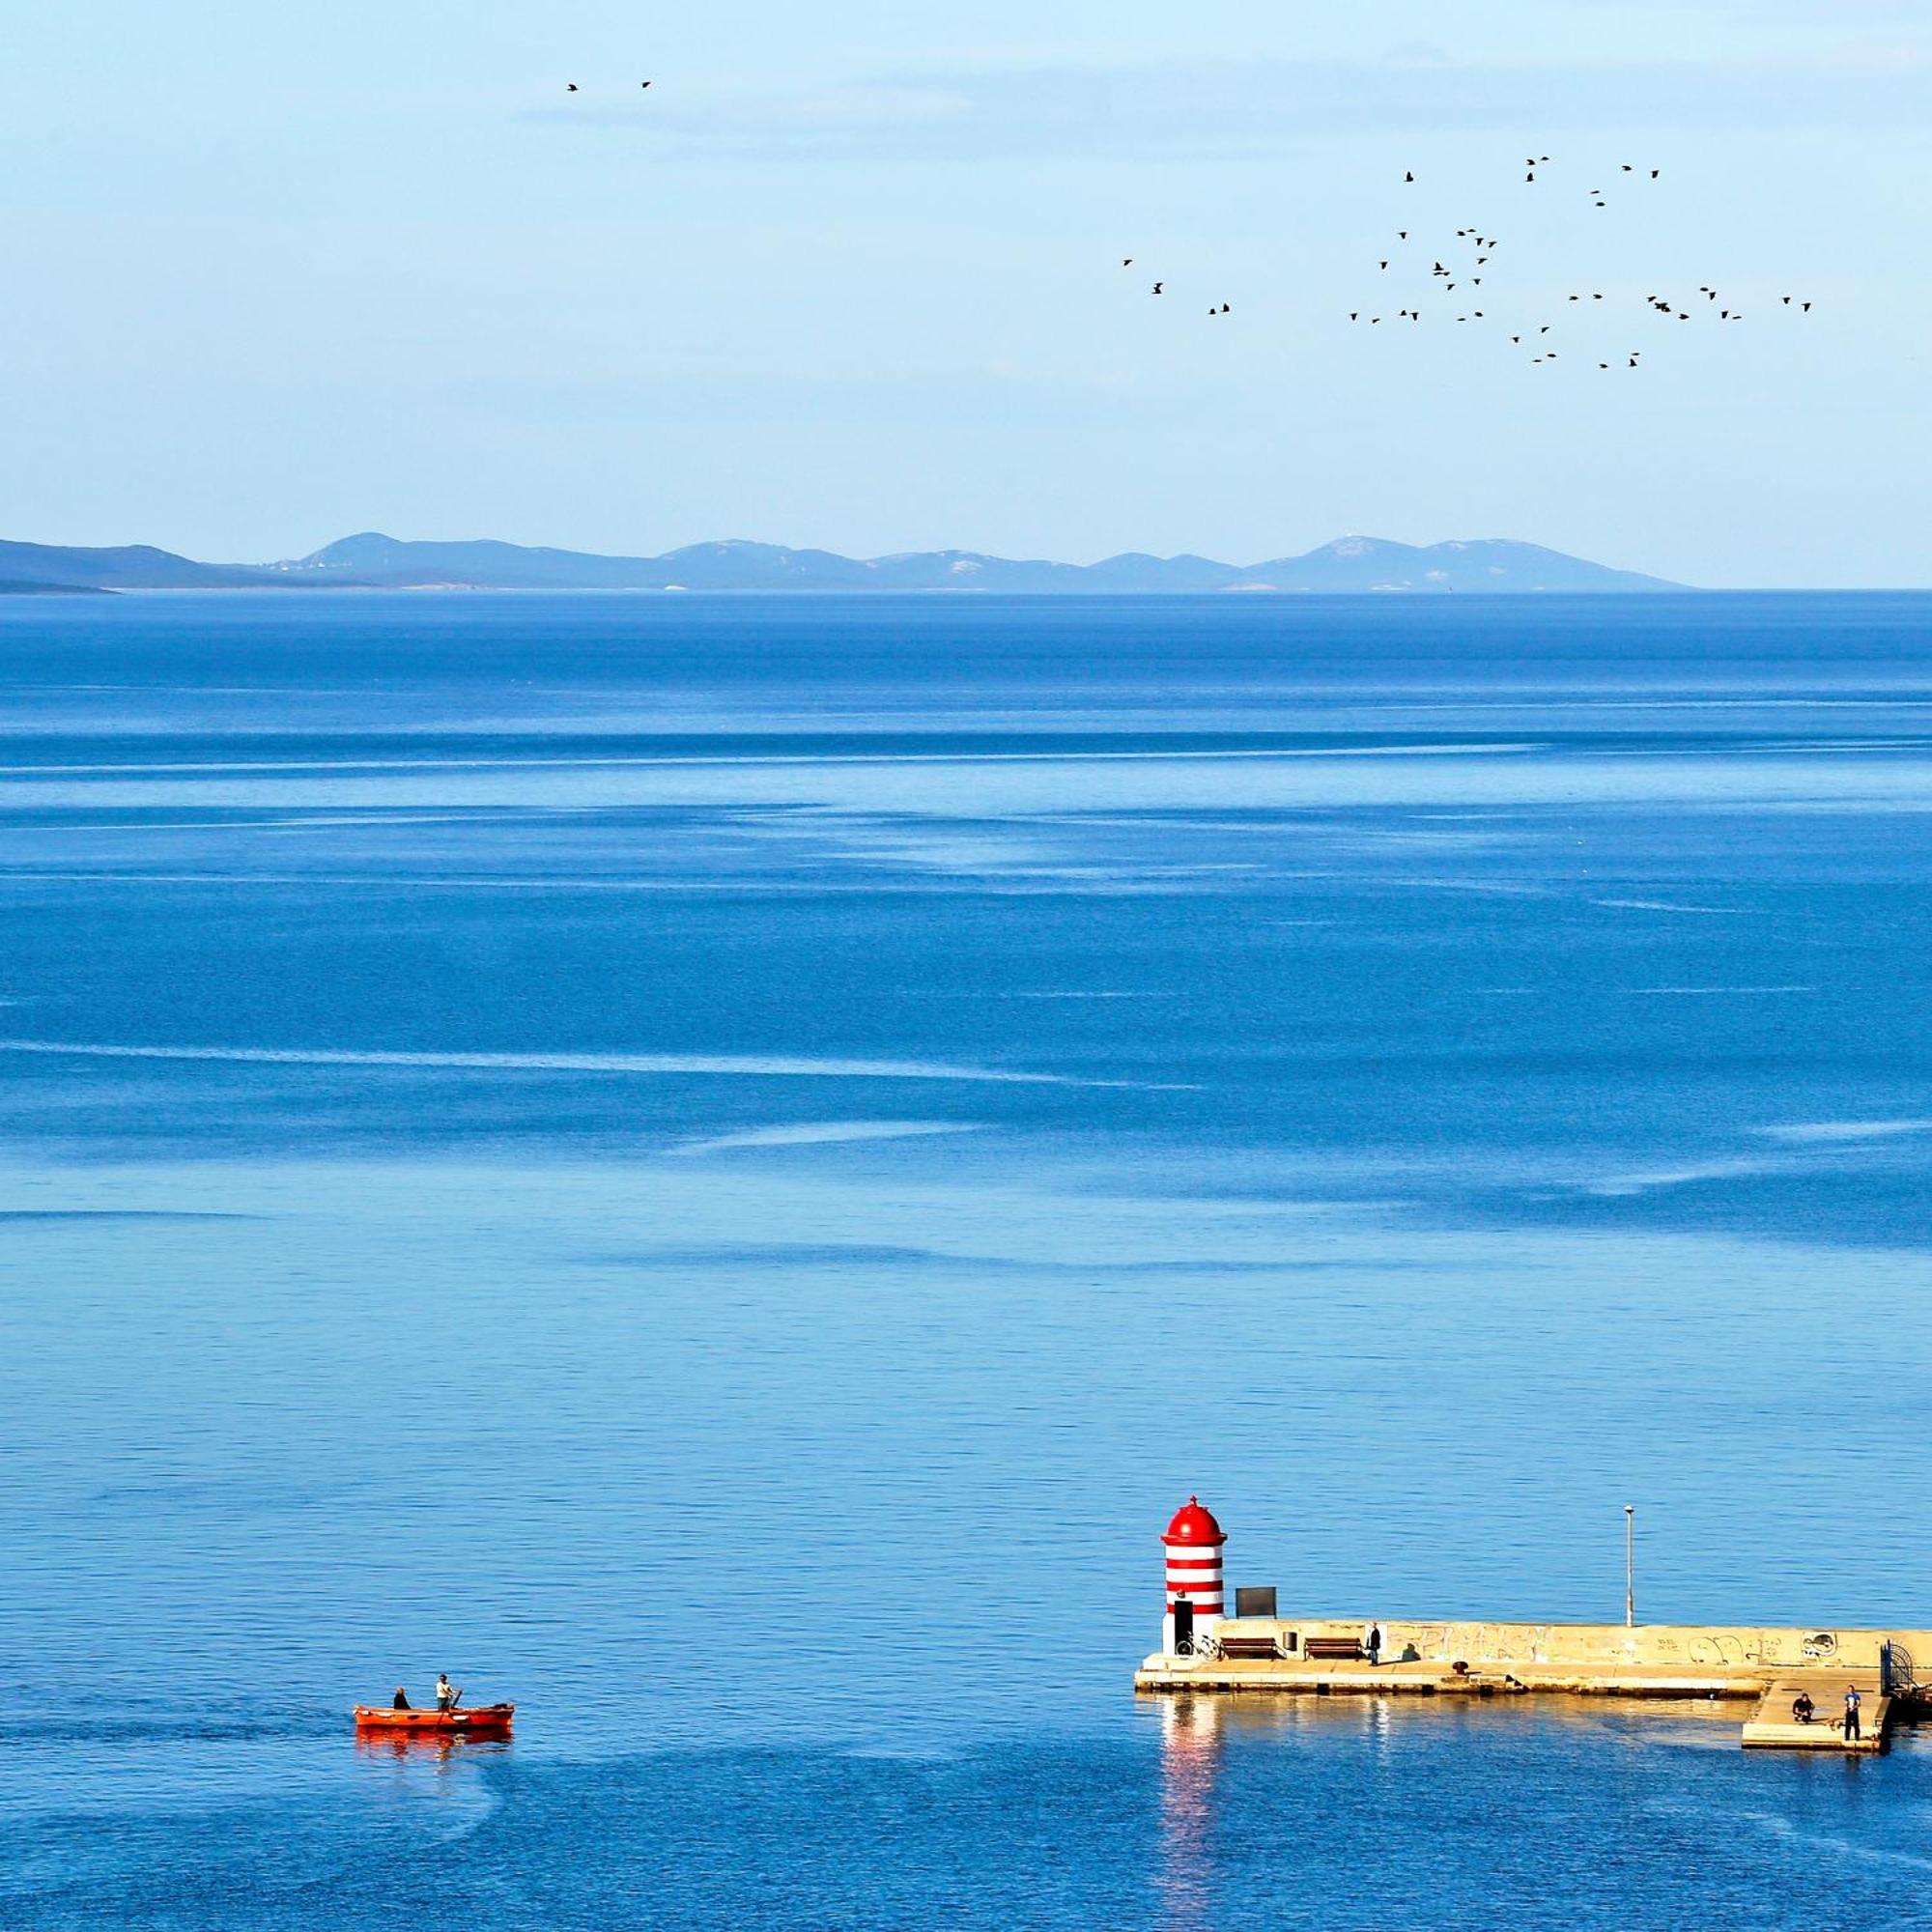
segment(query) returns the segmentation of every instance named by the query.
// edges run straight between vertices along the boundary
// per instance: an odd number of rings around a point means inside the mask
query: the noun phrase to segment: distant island
[[[1304,554],[1243,566],[1187,554],[1166,557],[1129,552],[1090,565],[1013,559],[962,551],[919,552],[865,559],[741,540],[697,544],[649,557],[608,555],[491,541],[407,541],[372,532],[347,537],[300,558],[257,565],[202,563],[148,546],[92,549],[0,541],[0,593],[232,588],[797,591],[967,591],[1022,593],[1492,594],[1670,592],[1688,587],[1520,542],[1493,538],[1415,546],[1362,536],[1347,536]]]

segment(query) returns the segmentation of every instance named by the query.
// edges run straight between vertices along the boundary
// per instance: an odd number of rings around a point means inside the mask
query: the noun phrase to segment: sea
[[[1304,1615],[1619,1620],[1631,1504],[1640,1620],[1932,1626],[1932,596],[1880,594],[1368,599],[261,593],[0,598],[0,1924],[163,1928],[1713,1928],[1932,1923],[1932,1732],[1866,1760],[1742,1752],[1735,1712],[1696,1704],[1136,1698],[1131,1675],[1160,1638],[1162,1527],[1196,1493],[1227,1528],[1230,1577]],[[519,1710],[508,1741],[358,1743],[350,1710],[437,1674]]]

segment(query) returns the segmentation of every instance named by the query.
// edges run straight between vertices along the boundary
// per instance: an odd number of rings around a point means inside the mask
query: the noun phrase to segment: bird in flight
[[[652,84],[651,80],[647,79],[640,82],[640,88],[647,90]]]
[[[575,94],[581,91],[577,83],[566,83],[566,91],[570,93]]]
[[[1161,295],[1164,291],[1164,283],[1160,281],[1156,281],[1152,288],[1151,293],[1156,296]]]
[[[1416,179],[1411,171],[1406,171],[1405,180],[1405,185],[1412,185]]]
[[[1123,258],[1122,265],[1124,268],[1132,265],[1133,258]]]

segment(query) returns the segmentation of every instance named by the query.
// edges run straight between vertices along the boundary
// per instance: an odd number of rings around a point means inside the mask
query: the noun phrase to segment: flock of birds
[[[1491,306],[1495,295],[1480,295],[1490,278],[1484,275],[1500,244],[1496,237],[1467,225],[1435,249],[1422,247],[1412,229],[1398,229],[1391,254],[1378,261],[1378,273],[1399,272],[1429,261],[1425,289],[1445,298],[1441,311],[1460,325],[1488,324],[1507,328],[1510,346],[1527,351],[1532,364],[1555,363],[1561,353],[1547,341],[1556,329],[1556,321],[1537,318],[1504,324]],[[1717,287],[1700,284],[1693,298],[1653,293],[1643,296],[1642,306],[1654,315],[1686,324],[1701,313],[1726,325],[1744,321],[1744,310],[1727,301]],[[1376,327],[1385,321],[1420,325],[1425,314],[1420,293],[1406,297],[1399,307],[1375,313],[1371,304],[1348,312],[1350,324]],[[1598,359],[1598,369],[1640,369],[1644,350],[1625,348],[1610,359]],[[1620,162],[1617,173],[1638,184],[1661,181],[1662,169]],[[1546,155],[1525,157],[1525,185],[1535,186],[1553,157]],[[1606,302],[1602,291],[1569,293],[1565,308]],[[1785,294],[1779,304],[1797,314],[1810,314],[1814,305],[1811,299]],[[1598,211],[1609,208],[1610,194],[1604,186],[1587,189],[1587,198]],[[1210,319],[1231,315],[1233,305],[1224,299],[1207,309]],[[1161,298],[1168,292],[1166,280],[1154,280],[1150,294]],[[1413,187],[1418,179],[1412,170],[1405,170],[1401,185]],[[1465,298],[1461,305],[1445,300],[1460,289]],[[1136,258],[1124,255],[1121,268],[1132,269]]]
[[[1463,227],[1443,246],[1443,253],[1455,256],[1461,243],[1462,265],[1445,261],[1429,249],[1428,282],[1445,298],[1463,288],[1467,293],[1453,320],[1460,325],[1495,321],[1487,308],[1476,305],[1475,292],[1486,286],[1483,274],[1500,242],[1473,227]],[[1715,308],[1719,324],[1743,322],[1743,310],[1722,303],[1718,288],[1700,284],[1693,298],[1648,293],[1642,306],[1661,317],[1686,323]],[[1532,365],[1556,362],[1560,352],[1546,342],[1556,327],[1551,321],[1518,324],[1507,338],[1512,346],[1529,350]],[[1386,320],[1420,325],[1424,313],[1419,298],[1412,297],[1390,316],[1361,308],[1348,312],[1350,324],[1378,327]],[[1411,254],[1412,230],[1396,231],[1397,253],[1378,260],[1378,270],[1383,274],[1406,266],[1402,255]],[[1640,368],[1643,350],[1630,349],[1598,363],[1599,370]],[[1628,162],[1619,164],[1619,173],[1635,181],[1659,182],[1662,169]],[[1525,156],[1525,185],[1537,185],[1540,172],[1552,166],[1551,156]],[[1781,306],[1809,315],[1814,301],[1785,294]],[[1569,305],[1605,302],[1605,295],[1594,292],[1569,294]],[[1609,206],[1609,194],[1601,186],[1586,191],[1593,208],[1604,210]],[[1223,299],[1208,307],[1209,319],[1232,315],[1233,304]],[[1166,279],[1155,279],[1150,293],[1155,298],[1166,296]],[[1418,179],[1412,170],[1404,170],[1403,185],[1414,186]],[[582,91],[577,82],[567,82],[565,92],[575,97]],[[1134,256],[1123,256],[1122,270],[1134,268]],[[649,90],[651,79],[640,80],[639,90]]]

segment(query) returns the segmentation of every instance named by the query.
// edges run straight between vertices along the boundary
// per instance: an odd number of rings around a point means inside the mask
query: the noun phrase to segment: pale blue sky
[[[1409,540],[1509,534],[1705,583],[1928,583],[1927,183],[1932,171],[1932,28],[1923,0],[1369,1],[1321,11],[1248,1],[797,5],[724,0],[655,16],[635,5],[372,0],[284,10],[246,0],[105,1],[14,16],[0,75],[0,223],[11,271],[0,312],[0,535],[64,542],[153,541],[209,557],[285,556],[359,527],[643,552],[733,534],[864,553],[950,545],[1084,559],[1129,548],[1259,560],[1356,529]],[[1399,224],[1432,238],[1469,221],[1501,238],[1499,309],[1562,318],[1565,360],[1531,368],[1489,327],[1350,327],[1348,310],[1383,305],[1375,264]],[[1715,282],[1747,313],[1739,326],[1652,324],[1640,298]],[[1629,160],[1665,168],[1656,190],[1618,187],[1603,213],[1583,193]],[[1601,324],[1561,313],[1573,289],[1607,292]],[[1562,163],[1529,191],[1518,163],[1533,150]],[[1595,362],[1629,346],[1647,366],[1606,379]],[[1819,304],[1802,325],[1778,310],[1789,291]]]

